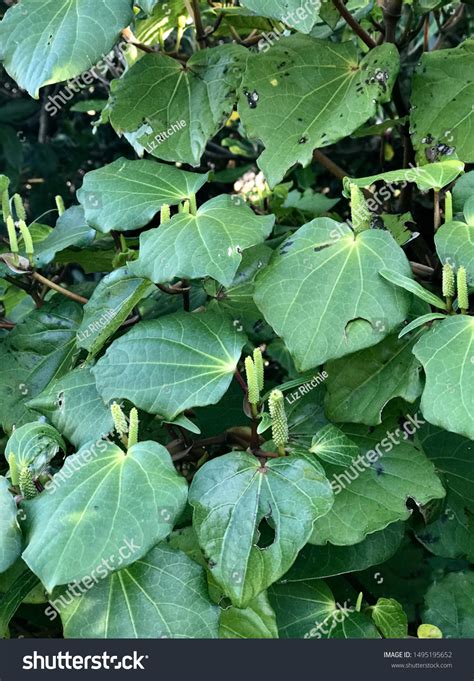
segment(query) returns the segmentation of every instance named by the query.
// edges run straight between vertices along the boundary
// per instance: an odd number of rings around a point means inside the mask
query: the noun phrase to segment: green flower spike
[[[10,218],[11,214],[11,213],[9,201],[9,197],[8,190],[4,190],[3,194],[2,195],[2,213],[4,222],[6,223],[9,216]]]
[[[442,278],[442,289],[443,297],[451,301],[455,294],[455,282],[454,273],[452,268],[450,264],[446,263],[443,267]]]
[[[55,196],[55,201],[59,216],[61,216],[65,211],[65,205],[63,199],[60,195]]]
[[[13,254],[18,254],[19,250],[17,236],[15,226],[13,219],[10,214],[7,218],[6,223],[10,245],[10,249]]]
[[[257,375],[255,365],[251,357],[246,357],[245,362],[245,368],[247,381],[248,393],[248,398],[249,402],[252,406],[256,406],[260,400],[260,394]]]
[[[161,208],[160,215],[160,223],[163,224],[170,221],[171,217],[171,215],[170,206],[167,204],[163,204]]]
[[[260,348],[255,348],[253,354],[253,358],[257,377],[258,387],[261,392],[264,388],[264,364],[262,354]]]
[[[360,188],[353,184],[350,185],[351,197],[351,220],[355,234],[370,228],[371,214],[363,193]]]
[[[119,436],[127,435],[129,429],[126,417],[119,404],[115,402],[111,406],[111,412],[114,423],[115,429]]]
[[[281,456],[285,456],[285,445],[287,444],[289,435],[287,418],[284,405],[284,398],[283,394],[280,390],[276,389],[271,392],[269,399],[269,409],[272,422],[272,438]]]
[[[32,238],[29,230],[26,224],[23,219],[20,219],[18,223],[19,229],[22,236],[25,248],[26,254],[31,263],[33,262],[34,248]]]
[[[466,268],[462,266],[458,268],[457,277],[458,304],[463,314],[465,314],[469,308],[468,292]]]
[[[27,218],[26,211],[24,207],[23,201],[20,195],[16,193],[13,197],[14,204],[16,213],[18,220],[22,220],[26,222]]]
[[[20,491],[23,497],[27,500],[32,499],[37,496],[38,492],[28,467],[23,467],[20,472],[19,479],[19,483]]]
[[[139,425],[138,412],[136,408],[132,408],[130,412],[130,421],[128,443],[128,449],[135,445],[138,441],[138,427]]]

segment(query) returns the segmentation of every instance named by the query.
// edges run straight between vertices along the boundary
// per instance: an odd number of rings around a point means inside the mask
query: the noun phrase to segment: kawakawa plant
[[[474,327],[471,295],[474,284],[474,173],[465,165],[474,162],[472,92],[472,4],[436,2],[313,3],[248,0],[223,4],[119,0],[45,0],[0,4],[0,57],[3,67],[1,135],[0,350],[0,632],[51,637],[418,637],[474,636],[471,612],[474,603],[473,550]],[[334,616],[347,601],[343,622]],[[88,36],[73,45],[70,35]]]

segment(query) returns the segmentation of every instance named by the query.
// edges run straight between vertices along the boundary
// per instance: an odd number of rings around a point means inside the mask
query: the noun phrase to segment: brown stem
[[[430,14],[429,11],[425,18],[424,23],[424,31],[423,48],[423,52],[425,52],[429,51],[429,38],[430,18]]]
[[[11,329],[15,328],[16,324],[12,322],[6,320],[2,320],[1,322],[0,320],[0,329]]]
[[[245,395],[247,395],[248,389],[246,384],[243,378],[237,369],[234,373],[234,376],[239,383]]]
[[[334,175],[337,179],[342,180],[349,174],[335,163],[328,157],[323,153],[316,149],[313,153],[313,160],[319,163],[327,169],[330,173]]]
[[[339,12],[346,22],[361,39],[371,50],[376,46],[376,42],[372,38],[362,27],[349,11],[341,0],[333,0],[333,3]]]
[[[436,232],[439,228],[441,224],[440,198],[440,193],[438,190],[434,190],[434,231]]]
[[[88,299],[84,297],[74,293],[51,281],[42,275],[36,272],[30,274],[31,278],[40,283],[47,286],[48,288],[52,289],[73,300],[82,304],[86,304],[88,301]]]
[[[207,38],[202,20],[199,3],[199,0],[192,0],[192,13],[194,21],[196,32],[196,36],[198,41],[201,48],[204,48],[206,45]]]

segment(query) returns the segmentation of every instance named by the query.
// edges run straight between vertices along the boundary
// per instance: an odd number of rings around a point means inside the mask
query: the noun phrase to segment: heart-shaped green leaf
[[[217,403],[228,388],[237,365],[245,339],[228,318],[214,312],[196,314],[178,313],[148,322],[142,322],[112,344],[105,355],[92,370],[97,382],[98,391],[106,402],[124,397],[143,410],[160,415],[171,421],[187,408]]]
[[[391,90],[399,69],[399,56],[394,46],[387,44],[376,48],[363,58],[359,58],[356,48],[351,41],[340,43],[318,40],[298,34],[282,38],[266,52],[250,56],[241,88],[238,111],[248,135],[260,139],[265,147],[258,163],[271,187],[280,182],[289,168],[297,163],[306,165],[311,161],[314,149],[330,145],[349,134],[374,115],[378,102],[389,101]]]
[[[146,555],[128,567],[103,578],[81,596],[71,599],[71,594],[55,591],[52,602],[59,610],[63,624],[65,638],[129,639],[140,638],[164,639],[201,638],[217,638],[219,609],[210,602],[204,569],[181,552],[160,543]]]
[[[389,598],[379,598],[376,604],[372,607],[371,612],[372,618],[377,627],[383,635],[384,638],[398,638],[403,639],[407,637],[408,623],[407,616],[402,607],[395,599]]]
[[[95,64],[112,49],[122,30],[128,26],[133,19],[132,0],[116,0],[112,3],[98,3],[94,0],[23,0],[8,10],[0,24],[0,58],[11,77],[15,79],[20,87],[28,91],[32,97],[38,98],[40,88],[48,84],[61,82],[80,74]],[[48,114],[58,107],[54,100],[45,107]]]
[[[22,537],[17,518],[17,507],[13,496],[9,491],[9,481],[4,477],[0,475],[0,573],[4,572],[12,565],[13,565],[21,553],[22,547]]]
[[[127,133],[142,154],[144,150],[160,159],[198,165],[207,143],[220,128],[231,114],[236,98],[236,89],[240,83],[247,56],[246,50],[239,45],[228,44],[197,52],[183,65],[177,60],[159,53],[147,54],[131,67],[123,77],[112,82],[111,99],[107,112],[110,122],[118,133]]]
[[[474,394],[474,319],[464,315],[450,317],[432,326],[430,330],[422,336],[413,349],[414,354],[424,367],[426,378],[426,382],[421,401],[421,409],[425,418],[431,423],[474,440],[474,420],[473,416]]]
[[[273,585],[269,591],[271,604],[275,610],[280,638],[326,638],[327,630],[335,623],[334,616],[338,611],[335,599],[330,589],[322,580],[318,582],[285,583]]]
[[[103,441],[84,446],[77,454],[67,458],[64,466],[38,497],[24,504],[27,526],[27,546],[22,557],[50,592],[55,586],[96,574],[99,566],[110,572],[134,563],[171,532],[174,523],[183,511],[186,502],[187,486],[185,479],[177,473],[167,450],[156,442],[143,442],[131,447],[126,455],[117,445]]]
[[[143,227],[158,213],[163,204],[176,205],[198,191],[206,182],[208,175],[187,172],[169,165],[161,164],[148,160],[131,161],[120,157],[111,164],[85,174],[82,188],[77,192],[77,196],[84,209],[87,223],[99,231],[106,233],[113,230],[125,231]]]
[[[181,213],[176,215],[168,222],[156,229],[145,232],[140,239],[140,258],[130,265],[131,272],[138,276],[146,277],[157,284],[171,281],[174,277],[195,278],[210,276],[226,286],[231,285],[242,259],[242,251],[263,241],[271,233],[275,218],[271,216],[256,216],[249,207],[237,197],[223,195],[212,199],[200,207],[195,215]]]
[[[300,371],[315,367],[327,360],[337,358],[375,344],[399,326],[407,316],[410,304],[410,295],[379,277],[379,271],[389,266],[409,277],[411,272],[406,256],[388,233],[377,230],[368,230],[355,235],[348,225],[339,223],[327,218],[318,218],[299,229],[282,244],[258,279],[256,285],[255,300],[268,322],[279,336],[283,338]],[[307,301],[311,300],[311,315],[307,314]]]
[[[315,520],[328,512],[334,500],[328,482],[306,458],[295,457],[274,459],[263,465],[252,455],[242,452],[234,452],[210,461],[199,470],[192,483],[189,500],[194,509],[193,523],[213,576],[236,606],[245,607],[257,595],[285,573],[309,538]]]

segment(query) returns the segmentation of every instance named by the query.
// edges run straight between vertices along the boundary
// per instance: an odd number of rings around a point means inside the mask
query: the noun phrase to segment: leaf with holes
[[[328,481],[307,459],[296,457],[274,459],[263,465],[252,455],[242,452],[234,452],[208,462],[195,475],[190,491],[189,500],[194,509],[193,522],[202,549],[208,561],[212,575],[237,607],[246,607],[255,597],[286,572],[294,561],[298,552],[307,542],[315,520],[329,511],[333,502],[333,495]]]
[[[454,49],[438,50],[423,54],[413,79],[413,89],[411,99],[412,108],[410,120],[412,131],[412,138],[419,163],[423,164],[454,153],[464,162],[474,162],[474,146],[472,132],[474,124],[474,114],[472,106],[474,95],[474,83],[466,76],[474,71],[474,40],[467,40]]]
[[[38,475],[60,450],[66,451],[66,446],[59,432],[50,425],[42,423],[28,423],[14,430],[5,447],[5,457],[8,459],[13,454],[16,465],[19,469],[27,467],[33,475]]]
[[[399,56],[394,46],[386,44],[374,49],[361,60],[354,45],[349,41],[342,44],[314,39],[300,34],[282,38],[266,52],[249,57],[240,92],[238,111],[248,136],[260,139],[265,147],[258,163],[271,187],[281,181],[287,171],[296,163],[307,165],[311,160],[314,149],[330,145],[356,130],[375,113],[378,102],[387,102],[399,68]]]
[[[322,545],[328,543],[342,546],[361,542],[367,535],[384,529],[391,523],[409,518],[411,513],[405,502],[409,498],[414,499],[418,505],[423,505],[434,499],[444,499],[445,491],[433,465],[422,452],[406,442],[406,438],[400,429],[389,437],[382,425],[368,437],[351,437],[360,447],[362,452],[350,468],[345,470],[325,464],[326,474],[331,481],[335,495],[334,505],[327,515],[316,521],[311,538],[312,543]]]
[[[45,415],[58,430],[77,448],[89,442],[99,440],[113,430],[113,421],[110,410],[102,400],[97,391],[95,380],[89,368],[76,368],[65,376],[51,382],[45,390],[32,400],[26,403],[28,407]]]
[[[376,425],[382,423],[382,411],[389,401],[397,397],[401,397],[412,404],[419,396],[423,388],[420,364],[413,355],[413,347],[425,330],[421,328],[417,333],[399,340],[396,334],[387,337],[375,346],[327,363],[325,367],[327,372],[325,407],[328,418],[337,422],[352,422]]]

